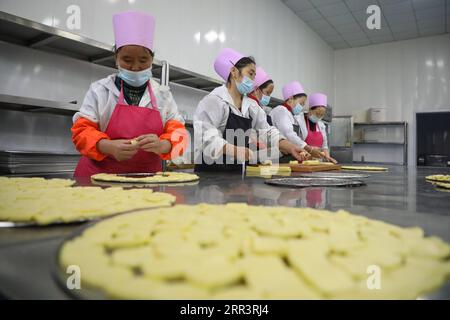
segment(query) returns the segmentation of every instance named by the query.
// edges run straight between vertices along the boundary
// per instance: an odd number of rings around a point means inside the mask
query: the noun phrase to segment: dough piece
[[[272,160],[266,160],[262,162],[261,165],[266,166],[272,166],[273,163]]]
[[[133,140],[130,140],[131,145],[135,146],[138,145],[139,142],[135,139],[131,139]]]
[[[297,165],[300,163],[296,160],[294,161],[290,161],[289,164],[292,165]]]
[[[450,183],[436,182],[435,185],[441,188],[448,189],[450,189]]]
[[[53,223],[65,223],[102,217],[126,211],[163,206],[170,206],[177,199],[170,194],[140,189],[125,190],[121,188],[77,187],[60,187],[74,183],[70,180],[53,181],[49,180],[31,180],[17,180],[0,185],[0,220],[18,222],[29,222],[41,225]]]
[[[306,166],[315,165],[319,165],[322,163],[318,160],[306,160],[301,163],[304,165],[308,165]]]
[[[0,191],[7,191],[36,189],[51,188],[71,187],[76,181],[68,179],[58,179],[60,178],[52,179],[47,179],[35,177],[25,178],[27,177],[0,177]]]
[[[102,173],[91,176],[91,179],[98,181],[112,182],[135,183],[166,183],[187,182],[196,181],[200,178],[195,174],[186,173],[180,172],[159,172],[152,176],[145,176],[141,178],[134,176],[126,177],[128,176],[122,176],[115,174],[110,174]]]
[[[290,174],[292,169],[288,166],[275,166],[271,165],[273,166],[247,166],[246,171],[247,173],[251,174],[264,176],[281,175]]]
[[[249,206],[243,203],[232,203],[225,205],[200,204],[193,206],[184,205],[136,212],[113,217],[99,222],[63,245],[59,258],[62,269],[74,264],[82,266],[82,283],[95,288],[111,298],[130,299],[341,299],[414,299],[423,294],[439,288],[450,277],[450,246],[439,238],[424,236],[423,230],[416,228],[404,228],[354,215],[342,210],[335,213],[307,208],[263,207]],[[368,266],[378,266],[382,273],[382,290],[367,290]]]
[[[426,177],[426,180],[432,181],[445,182],[449,182],[450,184],[450,175],[431,175]]]
[[[388,168],[383,167],[365,166],[342,166],[342,169],[345,170],[351,170],[368,171],[388,171]]]

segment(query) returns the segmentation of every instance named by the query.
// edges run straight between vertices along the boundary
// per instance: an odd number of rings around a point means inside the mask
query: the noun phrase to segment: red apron
[[[133,139],[141,135],[148,134],[155,134],[159,137],[163,132],[163,125],[154,94],[149,81],[148,88],[151,100],[152,108],[148,108],[124,104],[123,83],[121,86],[121,90],[117,105],[115,107],[105,132],[111,140],[122,139]],[[73,177],[89,177],[94,174],[101,173],[124,173],[157,172],[162,170],[162,159],[156,154],[139,150],[131,159],[122,161],[117,161],[114,157],[110,156],[101,161],[96,161],[84,156],[80,158]]]
[[[307,128],[307,136],[305,140],[306,144],[310,146],[315,147],[322,148],[324,139],[322,134],[320,131],[318,122],[316,125],[316,129],[315,131],[311,131],[309,123],[309,121],[305,115],[305,119]]]
[[[322,198],[323,188],[318,188],[320,189],[307,189],[306,192],[307,207],[313,208],[317,208],[322,202]]]

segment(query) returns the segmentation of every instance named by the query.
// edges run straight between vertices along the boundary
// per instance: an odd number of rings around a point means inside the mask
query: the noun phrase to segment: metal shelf
[[[0,12],[0,41],[14,44],[38,50],[66,56],[76,59],[115,69],[115,59],[113,46],[76,34],[49,26],[1,11]],[[162,66],[168,62],[160,60],[154,59],[152,70],[154,77],[160,79],[164,76],[168,77],[168,82],[180,84],[209,92],[222,85],[221,81],[172,65],[170,67],[170,72],[165,73]],[[270,106],[274,107],[284,102],[280,99],[272,98]],[[166,79],[160,81],[166,83]]]
[[[39,23],[4,12],[0,11],[0,40],[6,42],[41,50],[60,54],[110,67],[114,67],[114,56],[113,47],[109,45],[75,34]]]
[[[402,127],[404,142],[391,142],[361,141],[354,141],[352,145],[356,145],[363,146],[361,145],[374,146],[390,146],[388,145],[402,147],[403,149],[403,159],[402,164],[407,166],[408,160],[408,125],[406,121],[392,121],[390,122],[379,122],[375,123],[365,122],[354,123],[354,127],[359,126],[361,127],[366,126],[372,126],[370,127],[379,126],[395,126]]]
[[[3,109],[24,111],[33,112],[43,112],[61,114],[72,115],[79,110],[80,106],[74,103],[66,102],[62,102],[47,100],[42,99],[30,98],[19,96],[0,94],[0,108]]]
[[[355,141],[352,143],[362,145],[396,145],[403,146],[405,145],[404,142],[378,142],[372,141],[374,142],[368,141]]]
[[[407,123],[405,122],[372,122],[374,123],[368,122],[355,122],[354,125],[356,126],[360,125],[358,126],[403,126]]]

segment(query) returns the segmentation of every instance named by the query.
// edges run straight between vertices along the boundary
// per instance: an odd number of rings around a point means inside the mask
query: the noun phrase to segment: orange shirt
[[[72,140],[77,150],[83,155],[91,159],[98,161],[105,159],[108,156],[100,152],[97,148],[97,143],[103,139],[110,139],[107,134],[99,130],[98,124],[82,117],[81,116],[73,125],[71,129],[72,133]],[[163,133],[159,138],[162,140],[168,140],[172,146],[172,150],[168,153],[159,155],[164,160],[168,160],[182,155],[188,146],[188,138],[189,136],[187,131],[182,123],[176,120],[168,120],[165,124]]]

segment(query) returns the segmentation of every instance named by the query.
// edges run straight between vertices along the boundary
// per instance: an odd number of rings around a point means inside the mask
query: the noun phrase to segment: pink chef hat
[[[257,67],[256,70],[255,83],[254,90],[255,90],[267,81],[272,80],[267,74],[263,68],[259,67]]]
[[[141,12],[133,11],[127,11],[113,15],[113,25],[115,37],[115,41],[116,49],[126,45],[139,45],[147,48],[153,51],[153,45],[155,25],[155,20],[153,16]]]
[[[309,106],[310,108],[314,107],[319,106],[327,107],[327,97],[325,94],[319,93],[314,93],[309,96]]]
[[[214,68],[216,72],[222,79],[227,80],[232,68],[238,61],[244,57],[242,54],[230,48],[223,48],[220,52],[216,58],[214,64]]]
[[[282,90],[283,92],[283,96],[285,101],[294,96],[300,94],[305,94],[305,92],[302,86],[298,81],[294,81],[284,86]]]

